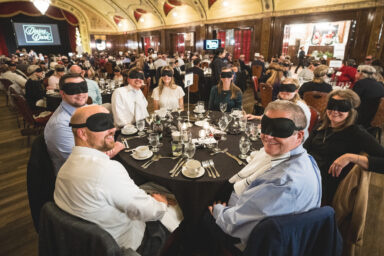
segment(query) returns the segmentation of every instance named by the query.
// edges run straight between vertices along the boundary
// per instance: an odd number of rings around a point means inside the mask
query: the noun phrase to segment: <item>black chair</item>
[[[39,256],[123,256],[138,256],[140,255],[131,249],[121,249],[110,234],[96,224],[74,216],[65,212],[56,206],[54,202],[47,202],[43,207],[41,212],[40,221],[39,246]]]
[[[39,225],[40,213],[41,209],[45,203],[49,201],[53,201],[53,194],[55,186],[55,177],[53,165],[49,155],[43,135],[39,135],[34,141],[32,145],[30,156],[27,169],[27,186],[29,203],[32,217],[35,229],[38,234],[39,232]]]
[[[259,255],[268,256],[268,255],[291,256],[304,256],[308,255],[315,256],[334,256],[341,255],[342,251],[342,239],[337,227],[334,215],[334,210],[329,205],[299,214],[278,216],[268,218],[258,224],[253,230],[247,243],[247,246],[244,252],[244,256]]]

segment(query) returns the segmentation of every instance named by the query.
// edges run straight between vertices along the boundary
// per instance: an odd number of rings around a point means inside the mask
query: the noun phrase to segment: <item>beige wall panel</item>
[[[171,10],[167,16],[166,19],[166,24],[168,25],[181,24],[186,23],[199,21],[201,19],[200,18],[197,12],[191,7],[187,5],[182,5]]]
[[[209,10],[207,10],[207,18],[208,20],[212,19],[229,18],[236,16],[250,15],[262,12],[261,1],[251,0],[219,0],[213,4]]]
[[[352,0],[299,0],[301,1],[295,0],[276,0],[274,1],[275,5],[275,11],[280,11],[296,9],[305,8],[310,8],[322,6],[332,5],[345,4],[349,4],[363,2],[371,2],[373,1]]]
[[[143,22],[139,20],[139,21],[137,24],[137,28],[139,29],[143,29],[148,28],[161,26],[161,22],[158,17],[154,15],[151,13],[145,13],[147,14],[143,14],[140,19],[141,19],[145,20]]]

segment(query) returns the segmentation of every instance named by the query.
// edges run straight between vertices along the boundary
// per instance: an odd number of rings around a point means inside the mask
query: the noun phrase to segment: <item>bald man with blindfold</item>
[[[218,238],[213,242],[225,244],[228,240],[237,245],[239,249],[244,249],[250,234],[255,226],[263,219],[269,216],[281,215],[304,212],[320,206],[321,198],[321,178],[318,166],[315,161],[306,151],[302,145],[304,134],[303,130],[307,121],[304,113],[300,107],[290,101],[278,100],[269,104],[261,121],[261,139],[264,146],[242,170],[231,178],[229,182],[234,184],[234,189],[228,203],[214,203],[209,209],[213,216],[206,215],[206,223],[210,233],[215,233],[211,237]]]
[[[58,173],[54,195],[54,200],[58,207],[71,214],[97,224],[111,234],[119,246],[136,250],[142,255],[156,255],[164,243],[169,233],[166,229],[158,220],[162,219],[167,210],[168,201],[164,195],[156,194],[149,195],[138,187],[129,176],[123,165],[116,161],[110,159],[105,153],[115,147],[114,135],[116,130],[112,116],[104,107],[96,105],[89,105],[76,110],[67,126],[72,130],[75,142],[72,152]]]
[[[88,90],[87,83],[81,75],[77,74],[66,74],[61,77],[59,82],[60,94],[62,98],[62,102],[51,117],[44,130],[44,135],[49,154],[53,163],[56,175],[60,168],[71,153],[74,146],[74,138],[71,130],[68,125],[71,117],[77,108],[85,106],[88,98]],[[112,157],[125,147],[122,143],[118,142],[115,148],[107,152]]]

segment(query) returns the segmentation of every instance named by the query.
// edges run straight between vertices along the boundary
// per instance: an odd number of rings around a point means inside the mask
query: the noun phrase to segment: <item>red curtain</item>
[[[4,35],[3,30],[1,25],[0,27],[0,55],[10,56],[9,55],[9,54],[5,39],[4,40]]]
[[[225,48],[226,32],[224,31],[219,31],[217,36],[218,37],[216,38],[221,40],[221,47],[224,48]]]
[[[150,37],[144,37],[144,48],[145,54],[147,57],[148,53],[148,49],[151,48],[151,42]]]
[[[245,56],[245,61],[246,63],[249,62],[250,56],[250,52],[251,34],[251,30],[249,29],[245,29],[247,30],[242,30],[242,47],[241,51]]]
[[[234,59],[238,59],[240,55],[241,51],[241,44],[242,40],[241,36],[242,32],[241,30],[235,30],[235,36],[234,34],[235,39],[234,52],[233,57]]]
[[[68,30],[68,34],[70,42],[71,51],[74,52],[76,51],[76,27],[71,25],[68,22],[67,26]]]
[[[178,34],[177,39],[178,37],[177,48],[177,52],[180,53],[184,53],[185,51],[185,41],[184,34]]]

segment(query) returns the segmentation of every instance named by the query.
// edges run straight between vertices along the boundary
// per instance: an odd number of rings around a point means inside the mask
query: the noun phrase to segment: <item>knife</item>
[[[244,165],[244,162],[242,161],[237,157],[228,152],[225,152],[225,154],[226,154],[230,157],[237,161],[238,164],[240,165]]]

